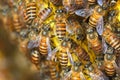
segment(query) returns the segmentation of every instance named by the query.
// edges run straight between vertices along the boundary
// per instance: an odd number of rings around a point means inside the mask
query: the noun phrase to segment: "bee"
[[[56,13],[55,17],[56,25],[56,35],[61,42],[65,36],[66,38],[66,26],[65,17],[66,17],[64,12],[62,11],[64,10],[59,9],[61,10],[57,10]]]
[[[59,6],[62,5],[62,0],[50,0],[55,6]]]
[[[85,37],[83,28],[82,27],[77,20],[76,20],[71,17],[71,18],[66,21],[67,23],[66,29],[68,33],[69,32],[70,35],[77,35],[74,37],[78,40],[84,40]]]
[[[82,63],[81,62],[74,62],[72,69],[66,74],[65,77],[64,76],[62,80],[86,80],[85,77],[81,69]],[[65,79],[64,79],[65,78]]]
[[[91,62],[87,62],[87,64],[85,66],[86,74],[90,76],[88,77],[92,80],[109,80],[108,77],[104,76],[106,75],[102,73],[99,69],[94,66],[93,66]]]
[[[102,44],[99,39],[98,36],[97,32],[92,28],[88,28],[87,31],[87,37],[88,45],[91,46],[89,47],[93,49],[96,54],[100,54],[102,51]]]
[[[73,12],[78,9],[81,8],[85,7],[84,4],[85,6],[85,1],[83,0],[63,0],[63,5],[68,12]]]
[[[43,25],[43,32],[42,30],[41,35],[39,45],[39,50],[42,55],[48,55],[49,52],[51,52],[51,48],[49,40],[49,35],[50,37],[49,32],[50,30],[49,25]]]
[[[90,16],[88,24],[92,27],[95,27],[100,25],[103,24],[103,16],[105,15],[105,11],[99,6],[96,6],[93,12]],[[100,23],[102,24],[99,24]]]
[[[49,8],[44,8],[41,12],[40,10],[38,17],[39,15],[40,21],[39,22],[40,24],[44,21],[49,17],[51,12],[52,12],[52,9],[48,7]]]
[[[59,72],[57,64],[55,61],[51,61],[50,59],[49,64],[50,71],[51,79],[55,80],[59,80],[59,76],[58,78],[59,75]]]
[[[90,60],[90,56],[88,54],[84,49],[79,46],[80,47],[78,47],[74,50],[76,50],[77,57],[78,55],[79,60],[89,61]]]
[[[109,5],[110,3],[110,7],[111,7],[115,6],[118,0],[110,0]]]
[[[40,54],[38,50],[32,50],[31,53],[30,58],[33,64],[35,64],[38,69],[39,69],[40,59]]]
[[[27,3],[26,1],[26,7],[25,14],[26,12],[25,17],[25,19],[27,24],[31,24],[33,20],[37,17],[37,7],[36,2],[29,2]]]
[[[70,46],[71,45],[67,42],[69,41],[63,41],[61,44],[60,48],[58,52],[58,59],[60,63],[61,68],[64,70],[67,66],[68,62],[68,58],[69,58],[68,54],[70,54],[68,50],[69,50]]]
[[[116,59],[115,55],[112,53],[114,52],[112,47],[109,47],[104,57],[104,61],[105,71],[108,76],[114,76],[114,75],[116,71],[114,63]]]
[[[113,33],[109,28],[106,28],[112,25],[109,24],[104,25],[106,26],[105,30],[104,30],[102,35],[106,42],[116,50],[118,50],[119,52],[120,48],[120,41],[116,35],[117,34]]]

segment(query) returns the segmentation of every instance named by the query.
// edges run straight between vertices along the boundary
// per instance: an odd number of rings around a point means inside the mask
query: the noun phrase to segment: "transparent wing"
[[[55,57],[56,53],[58,50],[58,48],[55,48],[55,49],[51,51],[48,55],[47,60],[51,60]]]
[[[74,28],[73,27],[75,26],[67,25],[66,28],[67,32],[71,34],[74,34]]]
[[[120,66],[119,68],[115,61],[114,60],[113,64],[116,70],[116,73],[120,75]]]
[[[28,45],[28,49],[32,49],[39,46],[40,40],[41,42],[41,37],[38,36],[35,40],[33,40],[29,41]]]
[[[90,73],[90,75],[92,79],[93,80],[105,80],[103,77],[93,73]]]
[[[48,44],[47,51],[48,49],[48,54],[51,53],[51,47],[49,38],[47,38],[46,40],[47,46]]]
[[[97,0],[97,2],[101,7],[103,4],[103,0]]]
[[[72,71],[70,71],[60,80],[68,80],[70,77],[72,73]]]
[[[103,37],[102,40],[102,41],[103,53],[107,53],[106,52],[108,48],[108,46]]]
[[[94,9],[78,9],[80,10],[76,10],[75,13],[77,15],[83,17],[88,17],[92,14],[93,10]]]
[[[73,65],[74,63],[74,61],[71,54],[70,53],[68,49],[67,50],[67,54],[70,59],[71,64]]]
[[[86,79],[83,73],[81,72],[80,71],[80,76],[81,80],[86,80]]]
[[[102,16],[99,20],[97,25],[96,28],[99,35],[102,35],[104,29],[104,25],[103,18]]]

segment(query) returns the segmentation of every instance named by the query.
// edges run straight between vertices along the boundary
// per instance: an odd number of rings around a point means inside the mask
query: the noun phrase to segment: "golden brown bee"
[[[55,61],[49,61],[49,65],[51,78],[53,80],[59,80],[58,75],[59,77],[57,64]]]
[[[62,5],[62,0],[50,0],[55,6],[59,6]]]
[[[68,61],[68,54],[70,54],[68,51],[68,50],[70,46],[67,41],[63,41],[61,44],[61,47],[58,53],[58,59],[60,63],[62,69],[65,69],[67,67]]]
[[[115,72],[115,68],[114,63],[116,59],[115,55],[113,53],[113,48],[109,47],[106,53],[108,54],[105,54],[104,59],[104,61],[105,71],[108,76],[114,76]]]
[[[34,49],[31,53],[30,57],[33,64],[35,64],[38,69],[39,67],[38,66],[40,63],[40,55],[39,51],[35,50]]]
[[[56,13],[55,17],[56,25],[56,35],[60,41],[63,40],[64,37],[66,37],[66,28],[65,17],[66,17],[63,11],[64,10],[57,10]]]
[[[102,35],[106,42],[110,45],[115,49],[119,51],[120,49],[120,41],[118,37],[117,37],[115,33],[113,33],[110,29],[106,28],[104,29],[106,30],[104,30]],[[109,26],[111,25],[106,25],[106,27]]]
[[[85,2],[84,0],[63,0],[63,5],[68,12],[73,12],[78,9],[84,7],[86,6],[84,6]]]
[[[49,53],[51,46],[50,48],[49,37],[49,33],[48,35],[49,28],[47,28],[43,30],[41,34],[41,35],[40,39],[41,37],[39,45],[39,50],[42,55],[47,55]],[[43,26],[44,28],[46,27],[44,26]]]
[[[98,36],[97,32],[92,28],[88,28],[87,31],[87,38],[88,44],[90,47],[91,48],[95,51],[96,54],[100,54],[102,51],[102,44],[99,39]]]
[[[103,19],[102,18],[105,14],[104,10],[99,6],[96,6],[92,14],[89,19],[89,25],[93,27],[95,27],[99,24],[98,23],[102,22]]]
[[[26,8],[26,15],[25,20],[26,18],[26,23],[31,24],[33,20],[37,17],[37,6],[35,2],[29,2],[31,3],[27,3]]]
[[[51,12],[52,12],[52,9],[48,7],[49,8],[44,8],[41,12],[40,10],[38,17],[39,15],[40,21],[39,22],[40,24],[44,21],[49,17]]]

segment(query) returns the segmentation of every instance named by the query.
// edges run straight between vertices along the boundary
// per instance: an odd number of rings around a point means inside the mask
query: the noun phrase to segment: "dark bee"
[[[40,24],[44,21],[49,17],[51,12],[52,12],[52,9],[48,7],[49,8],[45,8],[41,11],[40,12],[38,16],[39,16],[40,20],[39,22]]]
[[[26,17],[25,15],[26,22],[27,24],[31,24],[33,20],[37,17],[37,6],[35,2],[29,2],[28,4],[27,2],[26,9]]]
[[[85,7],[84,4],[85,6],[85,1],[83,0],[63,0],[63,5],[68,12],[72,12],[71,13],[80,8]]]
[[[55,17],[56,25],[56,34],[57,36],[60,41],[63,40],[64,37],[66,37],[66,28],[65,17],[66,17],[64,12],[62,11],[64,10],[57,10],[56,13]]]
[[[62,0],[50,0],[55,6],[59,6],[62,5]]]

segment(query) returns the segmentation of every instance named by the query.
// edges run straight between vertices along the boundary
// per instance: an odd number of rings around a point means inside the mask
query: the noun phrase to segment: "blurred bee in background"
[[[103,30],[103,34],[102,35],[106,42],[116,50],[118,50],[119,52],[120,48],[120,41],[116,35],[117,34],[113,33],[109,28],[106,28],[112,25],[108,24],[106,24],[105,27],[106,27],[104,31]]]
[[[35,1],[34,0],[30,2],[29,0],[24,1],[26,2],[26,7],[25,16],[26,22],[27,24],[31,24],[33,21],[37,16],[37,6]]]
[[[114,76],[114,75],[116,72],[115,65],[114,65],[116,58],[114,54],[114,51],[112,47],[109,47],[104,57],[104,61],[105,71],[108,76]]]
[[[71,70],[64,76],[62,80],[86,80],[84,75],[82,71],[82,67],[81,69],[82,63],[80,62],[74,62],[74,63]]]
[[[49,25],[43,24],[41,33],[40,34],[39,47],[40,54],[44,55],[44,56],[49,54],[51,51],[51,47],[49,38],[50,36],[49,32],[50,30],[50,25],[48,24]]]
[[[50,2],[51,2],[56,6],[61,6],[62,4],[62,0],[50,0]]]
[[[40,59],[40,54],[38,50],[32,50],[30,54],[30,58],[33,64],[35,64],[38,69],[40,69],[39,63],[40,65],[40,61],[41,57]]]
[[[50,70],[51,79],[56,80],[60,80],[59,77],[59,72],[58,63],[57,63],[54,61],[50,60],[49,62],[49,66]]]
[[[66,16],[62,9],[57,9],[59,10],[56,10],[55,18],[56,24],[55,22],[56,28],[56,35],[61,42],[65,36],[66,38],[66,19],[65,21],[66,17]]]
[[[92,47],[92,49],[96,54],[97,55],[101,53],[102,51],[102,44],[99,39],[98,36],[97,32],[92,28],[88,28],[87,31],[87,37],[88,45],[91,49]]]
[[[46,8],[45,8],[39,12],[38,17],[40,18],[39,23],[40,24],[42,24],[50,15],[52,11],[52,9],[48,7]]]

